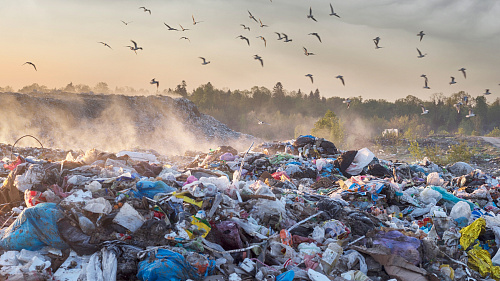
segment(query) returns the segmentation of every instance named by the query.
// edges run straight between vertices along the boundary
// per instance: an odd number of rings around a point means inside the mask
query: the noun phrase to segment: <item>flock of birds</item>
[[[287,43],[293,41],[286,33],[280,32],[274,32],[277,36],[277,40]],[[261,29],[269,26],[264,24],[260,18],[258,19],[248,10],[247,10],[249,18],[257,24]],[[137,56],[137,51],[144,49],[134,40],[130,40],[132,44],[125,46],[135,53]],[[190,30],[179,24],[180,28],[176,28],[164,22],[164,24],[168,31],[178,31],[182,32]],[[463,105],[468,106],[468,97],[464,95],[463,100],[455,104],[458,114]],[[305,16],[316,23],[317,21],[311,6]],[[378,36],[372,39],[376,49],[381,49],[380,43],[382,39]],[[340,18],[340,17],[335,11],[331,3],[329,4],[330,10],[328,15]],[[426,75],[422,73],[421,77],[424,78],[424,89],[430,89],[428,79]],[[256,54],[252,57],[256,60],[259,61],[261,66],[264,67],[264,60],[260,55]],[[312,32],[307,34],[314,37],[320,42],[321,44],[322,42],[321,36],[316,32]],[[245,41],[249,47],[250,45],[250,38],[240,35],[235,38]],[[154,78],[149,83],[156,86],[156,91],[158,92],[160,82]],[[419,48],[416,48],[418,54],[417,58],[424,58],[427,54],[422,52]],[[303,47],[304,55],[307,56],[312,56],[316,54],[308,51],[307,47]],[[264,36],[260,35],[255,38],[261,39],[266,48],[268,41]],[[345,81],[343,75],[337,75],[335,78],[340,80],[343,86],[345,86]],[[201,65],[207,65],[211,62],[204,57],[203,57],[198,58],[202,60]],[[420,43],[426,34],[422,31],[416,34],[419,38]],[[151,15],[152,11],[143,6],[138,8],[143,10],[142,11]],[[465,68],[461,68],[457,70],[463,74],[465,80],[467,77]],[[204,21],[197,21],[192,14],[192,23],[194,26]],[[304,75],[309,78],[312,84],[314,82],[313,74],[309,73]],[[243,29],[250,31],[252,27],[245,24],[240,24]],[[100,41],[98,43],[110,49],[113,49],[108,43]],[[428,114],[430,112],[421,104],[422,111],[422,115]],[[454,76],[450,76],[451,80],[448,84],[453,85],[457,83]],[[352,101],[348,98],[343,101],[347,106],[349,108]],[[28,60],[23,65],[27,64],[32,66],[37,71],[36,65]],[[465,117],[471,117],[476,116],[469,107],[469,114]],[[186,36],[182,36],[178,40],[186,40],[190,42],[190,38]],[[132,21],[121,21],[124,25],[128,25],[132,23]],[[484,95],[490,95],[491,93],[489,89],[486,89]],[[257,119],[259,125],[269,124]]]

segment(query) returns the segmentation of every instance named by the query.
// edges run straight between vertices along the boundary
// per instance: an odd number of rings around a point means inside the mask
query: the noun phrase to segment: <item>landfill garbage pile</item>
[[[0,244],[0,277],[9,280],[263,280],[359,280],[500,280],[500,221],[498,203],[500,185],[497,179],[461,162],[443,168],[425,159],[417,163],[401,163],[378,159],[368,148],[340,152],[332,142],[312,136],[302,136],[294,140],[261,144],[242,152],[226,145],[204,153],[174,158],[159,157],[152,153],[132,151],[109,153],[93,149],[79,155],[68,154],[64,159],[41,159],[20,155],[15,159],[3,158],[3,184],[0,190],[1,223]]]
[[[12,119],[4,118],[0,122],[0,136],[5,142],[14,143],[21,130],[31,133],[35,131],[43,144],[55,147],[87,150],[99,146],[102,150],[117,151],[134,147],[145,147],[152,148],[164,155],[183,154],[185,150],[191,147],[197,147],[204,150],[217,145],[232,143],[241,143],[247,147],[257,138],[233,130],[211,116],[201,113],[194,103],[184,98],[172,98],[168,96],[142,96],[79,94],[65,93],[46,94],[36,93],[29,94],[12,93],[1,93],[0,98],[0,104],[10,104],[2,108],[3,116],[16,116]],[[169,137],[169,142],[163,141]],[[19,112],[24,113],[20,117]]]

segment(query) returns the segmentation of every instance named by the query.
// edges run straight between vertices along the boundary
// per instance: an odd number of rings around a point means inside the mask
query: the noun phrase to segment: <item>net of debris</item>
[[[321,280],[500,280],[500,219],[497,204],[500,186],[497,179],[461,161],[444,168],[425,159],[416,163],[401,163],[378,159],[368,148],[340,152],[332,142],[307,135],[294,140],[261,144],[244,151],[236,151],[232,146],[223,146],[205,153],[189,152],[186,156],[170,158],[146,151],[122,151],[115,153],[92,150],[82,153],[45,149],[18,149],[16,154],[9,153],[9,146],[2,145],[3,160],[0,172],[3,182],[0,192],[1,215],[0,252],[0,276],[8,280]]]

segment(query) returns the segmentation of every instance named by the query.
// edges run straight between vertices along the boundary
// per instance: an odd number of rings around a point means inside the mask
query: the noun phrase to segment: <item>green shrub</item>
[[[470,162],[471,159],[474,154],[473,149],[468,146],[465,142],[460,142],[459,144],[453,145],[451,146],[447,152],[446,159],[448,163],[463,162]]]
[[[415,140],[414,140],[410,142],[410,145],[408,149],[410,153],[416,160],[420,160],[422,159],[424,154],[423,153],[422,149],[419,146],[418,142]]]
[[[494,129],[489,133],[485,135],[488,137],[500,137],[500,129],[498,127],[494,127]]]

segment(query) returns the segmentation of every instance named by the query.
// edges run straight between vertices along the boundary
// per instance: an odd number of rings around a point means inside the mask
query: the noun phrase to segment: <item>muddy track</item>
[[[481,137],[483,140],[497,147],[498,148],[500,148],[500,138],[498,137]]]

